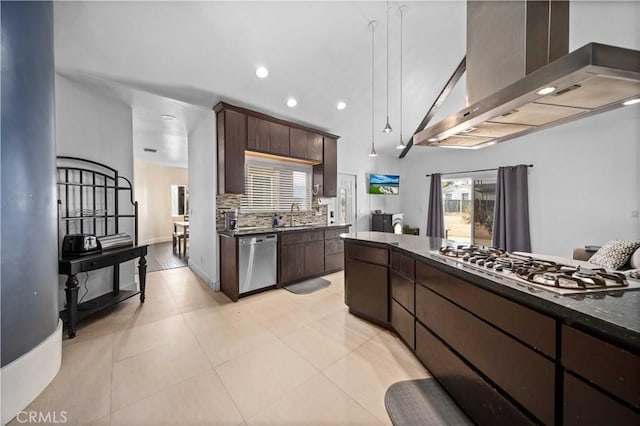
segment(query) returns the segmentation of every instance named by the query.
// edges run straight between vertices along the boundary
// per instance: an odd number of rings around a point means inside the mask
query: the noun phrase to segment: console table
[[[97,312],[136,295],[140,293],[140,300],[143,304],[145,300],[146,270],[147,266],[146,257],[148,245],[141,245],[110,250],[91,255],[59,259],[59,274],[67,276],[65,292],[67,308],[61,312],[61,317],[68,326],[68,338],[75,338],[77,322]],[[78,297],[79,281],[76,274],[104,268],[113,266],[113,292],[102,295],[78,305]],[[140,290],[119,290],[119,264],[136,258],[140,258],[138,265]]]
[[[133,244],[129,246],[84,253],[77,252],[72,254],[61,252],[59,259],[59,274],[67,276],[65,291],[66,297],[66,308],[60,312],[60,316],[67,325],[69,338],[75,337],[77,322],[99,311],[139,294],[142,303],[145,299],[146,263],[147,245],[138,245],[138,202],[133,199],[133,187],[130,180],[120,175],[117,170],[107,165],[91,160],[74,157],[58,156],[57,175],[59,214],[59,235],[61,239],[66,235],[77,234],[92,235],[98,237],[116,235],[120,233],[121,221],[133,220]],[[111,292],[78,304],[79,279],[76,274],[104,268],[113,266],[113,288]],[[119,276],[120,264],[138,258],[140,259],[138,265],[140,290],[120,290]],[[129,200],[120,199],[120,193],[129,194]]]

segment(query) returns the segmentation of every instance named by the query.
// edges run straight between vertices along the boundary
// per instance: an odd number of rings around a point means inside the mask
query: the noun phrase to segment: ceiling
[[[382,134],[386,113],[386,2],[55,2],[55,40],[56,68],[63,74],[90,78],[127,92],[133,109],[136,155],[149,143],[162,155],[144,157],[179,165],[186,161],[186,136],[192,124],[193,106],[208,108],[223,100],[341,135],[341,144],[354,144],[366,154],[371,141],[371,34],[367,24],[374,19],[378,21],[375,37],[375,137],[377,152],[398,155],[394,148],[399,138],[399,59],[399,18],[396,12],[400,3],[390,2],[389,41],[389,114],[394,133]],[[434,2],[408,2],[404,24],[404,86],[403,135],[408,139],[465,53],[465,1]],[[264,80],[256,78],[255,69],[259,64],[269,68],[269,76]],[[285,102],[289,96],[299,100],[296,108],[288,108]],[[178,120],[169,122],[162,119],[161,114],[173,114]],[[348,103],[345,111],[336,110],[338,100]],[[185,146],[183,154],[178,154],[179,146]]]

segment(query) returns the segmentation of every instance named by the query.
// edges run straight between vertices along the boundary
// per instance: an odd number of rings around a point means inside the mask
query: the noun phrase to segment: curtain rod
[[[472,173],[490,171],[494,171],[499,169],[497,168],[491,168],[487,169],[483,169],[473,170],[463,171],[453,172],[441,173],[441,175],[459,174],[466,173]],[[533,164],[529,164],[525,166],[528,167],[534,167],[534,165]],[[426,177],[430,177],[434,174],[426,174]],[[505,167],[516,167],[514,166],[502,166]]]

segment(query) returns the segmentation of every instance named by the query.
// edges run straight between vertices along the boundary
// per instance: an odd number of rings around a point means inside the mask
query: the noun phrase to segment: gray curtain
[[[443,204],[442,197],[441,174],[432,174],[431,179],[429,197],[426,236],[433,237],[445,238]]]
[[[501,248],[510,252],[515,251],[531,252],[529,221],[527,165],[522,165],[508,167],[499,167],[497,179],[492,242],[493,246]]]

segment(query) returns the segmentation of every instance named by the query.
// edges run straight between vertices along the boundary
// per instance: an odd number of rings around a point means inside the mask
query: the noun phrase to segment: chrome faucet
[[[292,203],[290,210],[290,225],[288,226],[293,226],[293,213],[294,207],[296,208],[298,213],[300,212],[300,208],[299,204],[294,202],[295,203]]]

